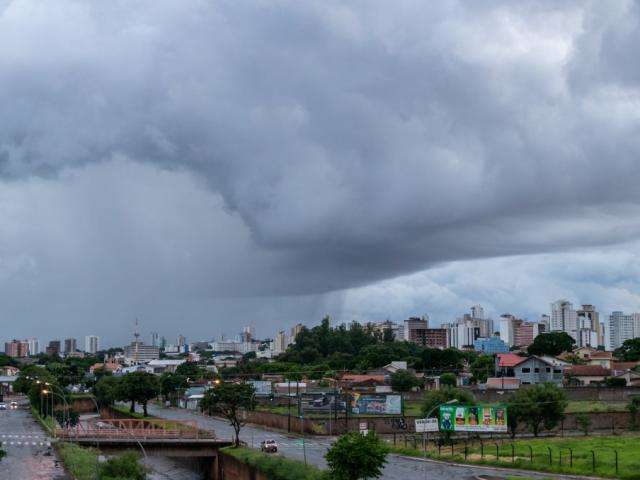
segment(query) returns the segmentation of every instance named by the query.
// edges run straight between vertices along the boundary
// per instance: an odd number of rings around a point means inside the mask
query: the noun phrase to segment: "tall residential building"
[[[288,346],[285,331],[281,330],[276,335],[274,339],[274,354],[278,355],[285,352]]]
[[[515,326],[514,333],[514,345],[520,347],[527,347],[531,345],[536,337],[541,333],[544,332],[544,325],[541,330],[541,324],[534,322],[527,322],[520,319]]]
[[[59,356],[61,352],[61,341],[59,340],[51,340],[45,350],[46,354],[50,356]]]
[[[75,338],[68,338],[64,340],[64,353],[66,354],[75,352],[77,349],[77,342]]]
[[[635,313],[627,315],[620,311],[614,311],[609,317],[609,348],[613,350],[620,347],[627,340],[640,337],[640,313]]]
[[[299,323],[292,327],[291,330],[291,335],[290,337],[291,341],[295,343],[296,338],[298,334],[302,331],[304,327],[303,324]]]
[[[471,307],[471,315],[473,318],[480,319],[485,319],[485,315],[483,307],[480,305],[475,305]]]
[[[403,340],[426,347],[443,349],[448,347],[449,343],[449,330],[446,328],[429,328],[428,323],[428,317],[420,318],[412,317],[404,321]]]
[[[512,315],[507,313],[500,316],[499,323],[499,333],[500,339],[504,341],[509,347],[515,346],[515,327],[516,317]]]
[[[159,347],[160,345],[159,337],[159,333],[157,332],[152,332],[151,335],[151,346],[155,347]]]
[[[29,346],[27,341],[22,341],[14,339],[10,342],[5,342],[5,355],[15,358],[20,358],[27,357],[29,353]]]
[[[582,334],[587,336],[590,343],[586,344],[582,344],[579,346],[591,346],[596,347],[605,345],[604,330],[600,321],[599,313],[593,305],[583,304],[581,309],[577,311],[577,315],[578,327]],[[594,333],[584,331],[587,329]],[[592,339],[595,333],[595,340]]]
[[[183,348],[186,344],[186,339],[183,335],[179,334],[177,338],[177,345],[179,348]]]
[[[39,342],[37,338],[33,337],[32,337],[28,339],[27,339],[29,351],[29,355],[37,355],[40,353]]]
[[[99,337],[94,335],[87,335],[89,336],[85,336],[85,353],[94,354],[98,353],[99,347]]]
[[[577,313],[574,309],[572,303],[566,300],[561,300],[551,303],[550,331],[563,331],[570,335],[574,340],[578,341],[578,336]]]

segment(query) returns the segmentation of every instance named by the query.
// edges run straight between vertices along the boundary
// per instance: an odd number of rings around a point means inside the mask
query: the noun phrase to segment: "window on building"
[[[530,369],[531,368],[525,367],[521,369],[522,373],[530,373]]]
[[[535,373],[539,373],[540,371],[540,369],[539,368],[535,368],[534,371]]]
[[[546,367],[546,372],[549,373],[551,372],[551,368],[550,367]]]
[[[559,374],[563,372],[559,369],[554,369],[553,373],[558,374]]]

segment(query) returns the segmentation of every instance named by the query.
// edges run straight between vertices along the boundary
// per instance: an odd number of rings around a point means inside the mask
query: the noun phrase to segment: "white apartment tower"
[[[574,309],[572,303],[566,300],[559,300],[551,304],[550,331],[563,331],[570,335],[574,340],[578,341],[578,336],[577,313]]]
[[[38,355],[40,352],[39,345],[39,341],[36,337],[32,337],[28,339],[27,338],[28,348],[28,353],[33,356]]]
[[[635,313],[627,315],[620,311],[614,311],[609,317],[609,348],[613,350],[620,347],[627,340],[640,337],[640,313]]]
[[[99,348],[99,337],[94,335],[89,335],[85,336],[85,353],[94,354],[98,352]]]

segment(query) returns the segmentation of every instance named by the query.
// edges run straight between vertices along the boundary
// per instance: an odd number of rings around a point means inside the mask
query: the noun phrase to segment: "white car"
[[[2,402],[0,402],[0,410],[7,410],[7,406],[6,403]]]
[[[278,445],[276,441],[272,439],[268,439],[261,442],[261,451],[263,452],[272,453],[276,453],[278,450]]]
[[[10,409],[17,409],[18,407],[18,405],[16,401],[12,401],[10,404]]]

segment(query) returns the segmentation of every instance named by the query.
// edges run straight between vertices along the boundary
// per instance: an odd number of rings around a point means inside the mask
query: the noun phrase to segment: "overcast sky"
[[[146,339],[152,329],[172,340],[181,332],[190,340],[235,333],[243,324],[253,324],[261,336],[300,322],[312,324],[328,313],[337,321],[402,319],[411,314],[429,314],[437,325],[480,303],[494,316],[507,311],[536,320],[559,297],[595,305],[602,310],[640,310],[640,151],[640,5],[633,1],[554,2],[252,1],[94,1],[0,0],[0,314],[3,338],[36,336],[41,339],[98,334],[110,345],[127,341],[137,316]]]

